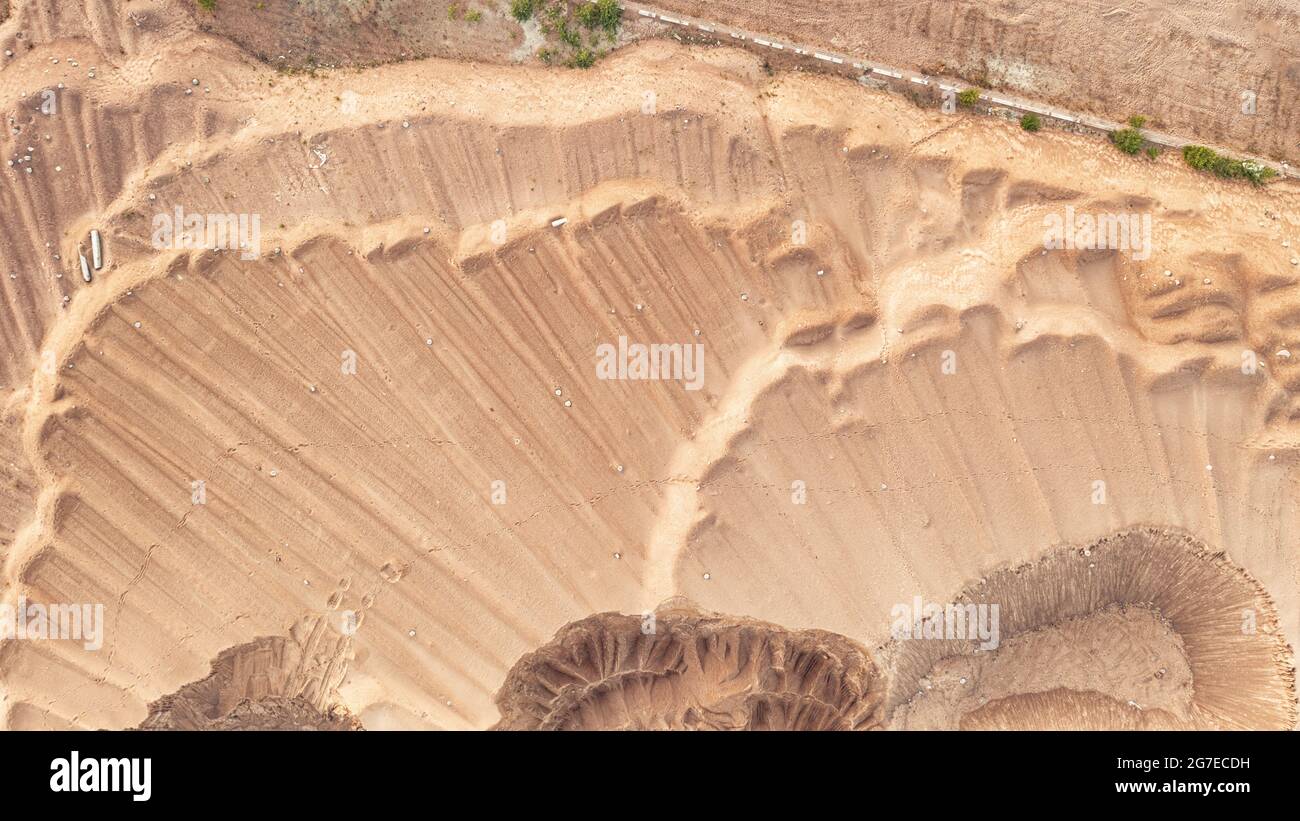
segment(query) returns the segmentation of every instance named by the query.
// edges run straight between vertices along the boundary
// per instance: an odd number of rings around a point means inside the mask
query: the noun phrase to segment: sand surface
[[[1104,142],[963,113],[948,115],[842,78],[766,70],[753,53],[652,39],[619,49],[588,71],[432,58],[338,71],[278,71],[174,3],[16,1],[0,32],[4,159],[32,158],[0,169],[0,583],[2,600],[103,604],[103,647],[72,641],[0,640],[0,722],[9,728],[232,727],[418,728],[561,727],[1294,727],[1300,606],[1300,241],[1300,185],[1284,181],[1259,189],[1194,173],[1176,157],[1129,159]],[[978,652],[971,641],[899,640],[890,612],[916,600],[1000,605],[1001,644]],[[261,255],[156,246],[153,220],[175,212],[259,215]],[[703,346],[703,381],[600,379],[597,351],[620,341]],[[1150,252],[1044,247],[1044,219],[1074,212],[1147,215]],[[77,261],[92,227],[104,234],[105,266],[83,283]],[[1240,133],[1205,118],[1205,129],[1270,148],[1293,130]],[[1145,112],[1182,123],[1173,92]]]
[[[889,64],[954,77],[1118,121],[1137,113],[1151,118],[1151,126],[1203,142],[1233,147],[1296,165],[1300,160],[1300,110],[1293,102],[1300,93],[1300,41],[1293,35],[1300,22],[1300,6],[1292,0],[1125,0],[1114,2],[1062,2],[1051,0],[657,0],[656,7],[817,44],[825,44]]]

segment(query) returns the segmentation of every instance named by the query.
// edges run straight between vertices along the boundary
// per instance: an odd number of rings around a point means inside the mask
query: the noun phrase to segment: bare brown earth
[[[497,729],[551,729],[866,730],[882,727],[883,684],[867,651],[847,639],[820,630],[792,631],[750,620],[722,618],[679,604],[662,608],[651,616],[597,615],[566,627],[551,643],[519,661],[496,697],[503,717]]]
[[[1054,0],[665,0],[655,6],[836,49],[897,66],[950,76],[1120,121],[1138,113],[1150,117],[1150,127],[1296,164],[1300,156],[1300,50],[1300,5],[1293,0],[1125,0],[1117,2],[1061,2]],[[1243,113],[1243,92],[1255,93],[1255,114]]]
[[[213,662],[212,671],[207,677],[151,704],[141,729],[164,730],[233,729],[283,729],[360,730],[360,723],[337,706],[337,687],[346,673],[350,643],[318,619],[297,625],[290,637],[267,637],[223,651]]]
[[[558,36],[541,31],[542,6],[562,0],[537,0],[534,17],[522,24],[510,14],[510,0],[366,0],[358,3],[340,0],[220,0],[218,10],[213,14],[192,6],[185,8],[199,30],[219,35],[274,67],[291,70],[367,66],[403,60],[436,57],[492,63],[538,62],[538,51],[543,48],[559,49]],[[653,24],[630,18],[617,37],[581,30],[583,44],[603,53],[660,30]]]
[[[433,56],[488,61],[505,60],[526,41],[521,26],[508,15],[509,3],[504,0],[453,3],[446,0],[397,0],[393,2],[339,2],[332,0],[220,0],[217,12],[210,13],[191,5],[187,10],[200,30],[224,36],[271,65],[296,68],[373,64]],[[475,10],[482,16],[476,21],[466,19],[464,13],[448,14],[451,7],[463,12]],[[519,56],[532,57],[530,50]]]
[[[1196,174],[1175,158],[1131,160],[1100,141],[923,109],[841,78],[767,72],[753,53],[652,41],[619,51],[587,72],[431,59],[289,76],[193,25],[177,7],[134,0],[118,5],[17,3],[0,39],[17,52],[0,73],[5,126],[0,173],[0,599],[104,604],[103,648],[72,640],[0,640],[0,702],[7,728],[309,726],[484,728],[495,726],[1295,726],[1294,651],[1300,640],[1300,348],[1300,185],[1281,181],[1261,190]],[[991,654],[941,641],[895,641],[890,610],[917,597],[999,603],[1006,642]],[[598,378],[596,349],[617,340],[704,345],[704,385]],[[1044,221],[1065,210],[1149,215],[1152,252],[1045,248]],[[154,243],[153,220],[178,209],[259,216],[261,256]],[[107,265],[85,284],[75,262],[92,226],[105,234]],[[609,662],[566,682],[552,675],[566,653]],[[673,666],[629,663],[648,646],[680,654]],[[609,673],[637,672],[637,695],[617,695]],[[857,689],[844,704],[824,697],[840,675]],[[645,639],[642,615],[662,609],[664,632]],[[778,711],[795,694],[831,712]]]

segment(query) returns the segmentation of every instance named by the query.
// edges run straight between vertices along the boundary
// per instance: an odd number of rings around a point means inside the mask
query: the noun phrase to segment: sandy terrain
[[[1062,2],[1056,0],[657,0],[656,7],[839,49],[895,65],[953,77],[1122,122],[1135,113],[1149,116],[1153,128],[1295,164],[1300,163],[1300,109],[1293,103],[1300,94],[1300,4],[1290,0],[1120,0],[1116,2]]]
[[[1295,647],[1300,646],[1300,334],[1300,185],[1287,181],[1257,189],[1190,171],[1175,157],[1130,159],[1103,142],[965,114],[946,115],[841,78],[767,71],[753,53],[652,40],[617,51],[588,71],[427,59],[349,71],[277,72],[161,0],[104,0],[78,5],[18,1],[1,29],[5,167],[0,167],[0,602],[102,603],[103,646],[72,640],[0,640],[0,718],[8,728],[127,727],[515,728],[530,727],[1286,727],[1296,725]],[[899,637],[892,612],[916,600],[1000,607],[1000,644]],[[601,378],[599,350],[620,341],[704,346],[702,380]],[[258,257],[160,242],[156,226],[174,213],[258,216]],[[1046,248],[1043,226],[1067,213],[1145,215],[1148,248]],[[105,263],[86,284],[77,265],[92,227],[104,233]]]

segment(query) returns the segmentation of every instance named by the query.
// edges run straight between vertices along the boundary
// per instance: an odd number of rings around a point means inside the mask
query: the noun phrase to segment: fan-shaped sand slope
[[[6,175],[6,251],[37,262],[47,240],[62,256],[46,276],[7,280],[5,482],[0,488],[6,601],[104,602],[108,629],[99,652],[75,642],[5,641],[0,661],[9,727],[137,726],[161,696],[203,683],[230,648],[284,640],[304,619],[347,642],[307,701],[321,715],[345,707],[366,726],[514,727],[495,699],[515,663],[591,613],[642,613],[681,593],[761,643],[746,693],[769,693],[775,647],[803,647],[802,630],[834,631],[869,679],[910,699],[932,656],[895,668],[888,642],[891,607],[919,595],[941,602],[1003,569],[1144,524],[1187,533],[1253,587],[1214,602],[1250,601],[1272,632],[1240,646],[1180,615],[1208,592],[1162,600],[1079,586],[1082,599],[1038,600],[1029,633],[1088,617],[1078,640],[1123,628],[1176,671],[1154,720],[1277,727],[1295,719],[1289,667],[1297,637],[1295,365],[1276,351],[1293,342],[1297,270],[1283,241],[1300,242],[1294,189],[1228,187],[1167,162],[1133,162],[1098,144],[925,112],[837,79],[765,76],[749,54],[642,45],[585,74],[417,63],[334,77],[276,79],[259,67],[205,56],[214,91],[171,97],[195,73],[164,49],[143,87],[113,86],[79,118],[116,104],[138,128],[115,131],[110,174],[94,170],[110,150],[73,129],[60,138],[88,149],[95,197],[68,198],[39,175]],[[1142,673],[1060,696],[1087,672],[1029,680],[997,671],[1040,663],[1041,649],[1019,631],[976,702],[891,702],[881,721],[997,726],[1067,711],[1139,724],[1126,703],[1154,690]],[[578,725],[862,726],[863,717],[748,710],[712,700],[713,660],[698,652],[689,691],[586,706],[554,723]],[[1152,256],[1043,250],[1043,217],[1065,208],[1151,214]],[[260,215],[262,257],[152,247],[152,219],[180,209]],[[599,380],[596,347],[619,339],[705,346],[702,390],[674,381]],[[301,704],[233,708],[231,698],[303,698],[302,680],[284,672],[271,689],[235,686],[168,724],[317,721]],[[91,224],[104,230],[111,264],[86,287],[68,264]],[[1229,686],[1193,642],[1249,664],[1233,682],[1259,685],[1246,705],[1196,689]],[[629,623],[605,614],[572,631],[626,638]],[[1151,567],[1146,536],[1131,536],[1113,560]],[[714,630],[690,613],[673,617],[682,631]],[[169,125],[133,112],[188,110]],[[1244,375],[1242,351],[1256,350],[1263,367]],[[360,99],[356,112],[339,111],[346,90]]]

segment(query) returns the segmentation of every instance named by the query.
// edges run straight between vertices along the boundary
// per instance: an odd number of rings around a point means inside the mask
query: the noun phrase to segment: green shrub
[[[1019,121],[1020,125],[1025,131],[1032,132],[1038,132],[1041,128],[1041,120],[1037,115],[1030,113],[1022,116]]]
[[[1187,145],[1182,151],[1185,162],[1194,169],[1209,172],[1226,179],[1245,179],[1254,185],[1260,185],[1277,174],[1273,169],[1255,161],[1234,159],[1220,155],[1208,147],[1196,145]]]
[[[1144,144],[1145,140],[1140,131],[1135,128],[1128,128],[1115,131],[1110,133],[1111,142],[1122,151],[1134,156],[1140,152]]]
[[[1211,170],[1215,160],[1218,156],[1214,151],[1206,147],[1197,145],[1188,145],[1183,147],[1182,152],[1185,162],[1191,167],[1197,170]]]
[[[466,21],[473,23],[479,22],[482,18],[482,11],[475,9],[466,13],[465,18]]]
[[[979,100],[981,91],[977,88],[968,88],[958,93],[957,98],[959,103],[964,106],[974,106]]]
[[[1155,145],[1151,145],[1146,148],[1146,152],[1148,157],[1153,160],[1157,159],[1161,153],[1159,148]]]
[[[546,62],[585,69],[595,64],[606,52],[601,47],[604,40],[616,42],[618,30],[622,19],[623,9],[616,0],[597,0],[593,3],[570,0],[511,0],[511,14],[520,21],[536,18],[540,19],[540,28],[546,37],[558,40],[552,47],[536,53]]]
[[[616,31],[620,23],[623,11],[617,0],[597,0],[597,2],[586,4],[580,7],[577,12],[578,19],[581,24],[590,29],[601,28],[610,32]]]
[[[459,20],[462,14],[462,10],[458,4],[452,3],[447,10],[448,19],[453,20]]]
[[[217,0],[195,0],[198,7],[210,13],[214,13],[217,5]]]
[[[1134,115],[1129,118],[1128,123],[1133,129],[1141,129],[1147,121],[1147,117],[1140,115]]]
[[[570,27],[568,21],[566,20],[561,22],[558,28],[559,36],[561,40],[575,50],[581,48],[581,37],[580,32]]]
[[[530,20],[534,12],[534,0],[512,0],[511,5],[511,14],[517,21],[522,22]]]

